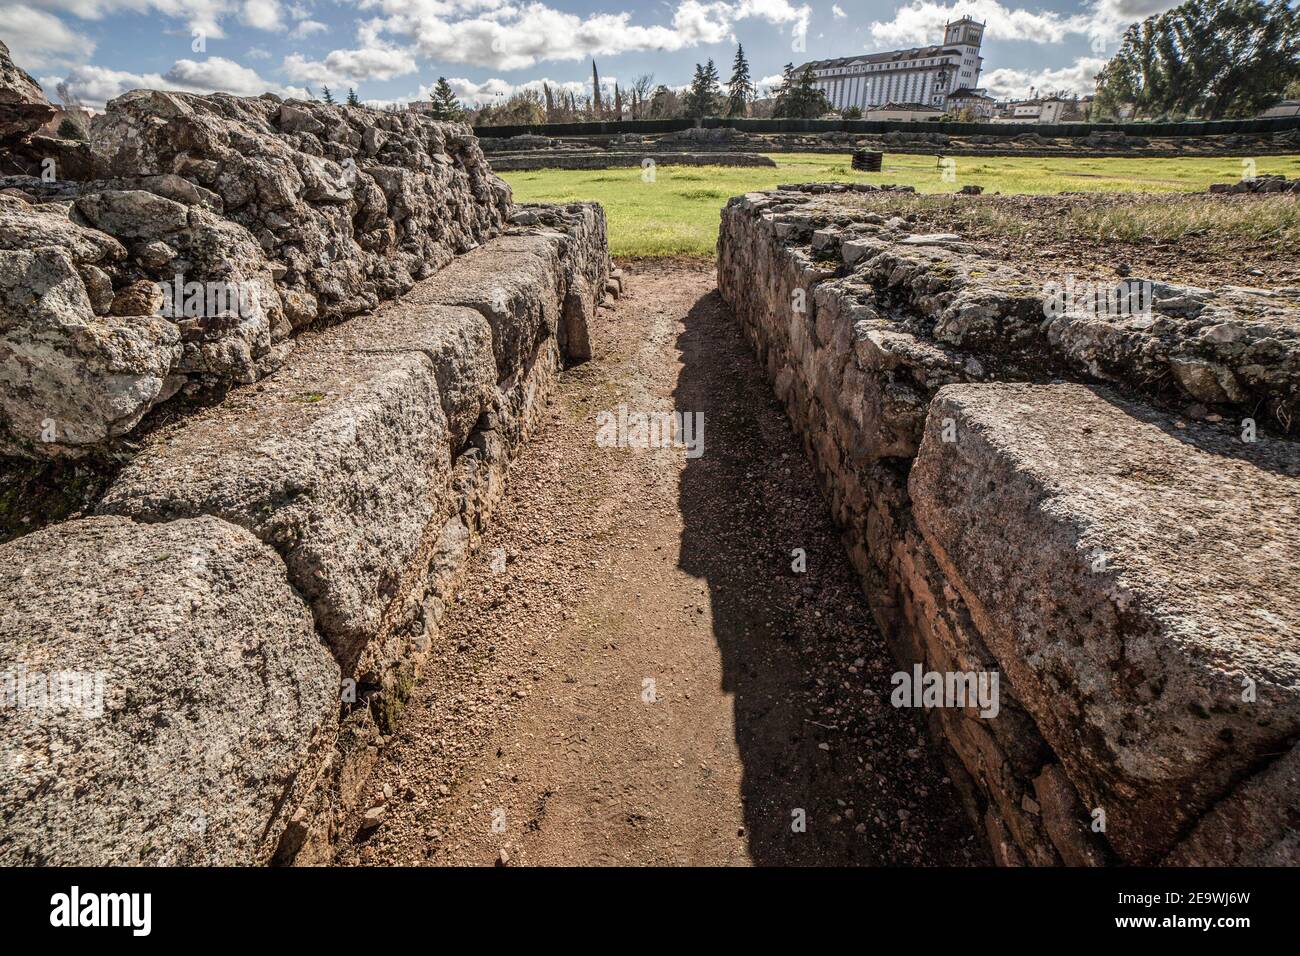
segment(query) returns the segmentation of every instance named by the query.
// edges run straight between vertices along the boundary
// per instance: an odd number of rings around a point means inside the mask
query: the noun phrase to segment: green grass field
[[[853,172],[847,154],[772,154],[778,167],[658,167],[654,182],[644,182],[641,168],[581,171],[551,170],[503,173],[518,202],[596,200],[607,209],[611,252],[617,256],[714,255],[719,210],[730,197],[750,191],[769,189],[783,182],[850,181],[912,185],[922,193],[951,192],[967,184],[978,184],[991,193],[1053,193],[1067,191],[1113,191],[1170,192],[1203,190],[1212,182],[1233,182],[1243,174],[1241,158],[1024,158],[956,157],[956,182],[943,182],[934,156],[886,154],[882,174]],[[1259,157],[1255,172],[1300,176],[1300,156]]]

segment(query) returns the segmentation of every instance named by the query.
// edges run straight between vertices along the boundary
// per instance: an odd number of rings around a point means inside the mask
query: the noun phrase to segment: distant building
[[[996,123],[1030,123],[1053,124],[1066,121],[1068,117],[1077,117],[1078,109],[1074,101],[1054,96],[1046,98],[1012,102],[997,110],[990,120]]]
[[[1260,114],[1260,118],[1285,117],[1289,117],[1300,116],[1300,99],[1289,99],[1281,101]]]
[[[1056,123],[1060,122],[1065,111],[1070,105],[1069,101],[1056,97],[1050,97],[1040,101],[1040,110],[1037,122],[1044,123]]]
[[[968,110],[972,112],[976,121],[984,121],[992,117],[996,110],[996,101],[981,90],[965,88],[960,88],[949,94],[946,99],[945,104],[947,112],[954,115],[963,113]]]
[[[945,25],[944,42],[940,45],[810,62],[797,68],[796,76],[810,66],[818,84],[838,111],[857,106],[866,113],[888,104],[917,104],[942,110],[949,93],[959,88],[977,89],[982,65],[980,53],[984,25],[967,16]]]
[[[940,118],[944,111],[938,107],[917,103],[889,103],[877,108],[868,110],[864,115],[865,119],[875,121],[919,121],[934,120]]]

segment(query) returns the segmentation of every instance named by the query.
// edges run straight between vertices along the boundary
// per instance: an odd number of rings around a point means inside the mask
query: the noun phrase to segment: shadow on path
[[[715,290],[694,303],[677,343],[684,365],[673,393],[676,411],[704,413],[704,454],[688,461],[680,482],[679,502],[683,521],[680,568],[708,582],[714,633],[722,657],[724,690],[734,696],[736,736],[743,767],[742,795],[748,847],[754,863],[774,865],[949,865],[987,862],[985,851],[924,734],[921,714],[889,706],[890,676],[896,668],[875,625],[806,458],[731,312]],[[807,573],[792,571],[793,549],[806,551]],[[801,811],[807,829],[796,830]]]

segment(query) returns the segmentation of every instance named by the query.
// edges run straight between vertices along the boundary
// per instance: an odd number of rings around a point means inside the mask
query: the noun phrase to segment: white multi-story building
[[[811,62],[795,69],[796,78],[810,65],[820,87],[838,111],[857,106],[864,111],[888,104],[918,104],[945,109],[947,95],[960,89],[976,90],[982,66],[980,51],[984,25],[967,16],[945,25],[944,41],[941,45]]]

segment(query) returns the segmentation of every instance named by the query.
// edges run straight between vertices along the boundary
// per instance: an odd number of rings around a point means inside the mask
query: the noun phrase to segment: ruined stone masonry
[[[978,245],[955,234],[917,234],[906,219],[854,205],[847,187],[822,185],[738,196],[723,210],[717,277],[812,457],[880,625],[901,665],[941,672],[999,672],[1001,705],[996,717],[982,718],[975,707],[926,710],[934,737],[947,742],[950,770],[1003,865],[1299,863],[1296,741],[1300,729],[1300,449],[1291,437],[1300,380],[1300,289],[1191,286],[1153,279],[1150,314],[1112,316],[1079,309],[1044,315],[1042,275],[982,255]],[[1235,423],[1248,418],[1262,429],[1257,441],[1242,441]]]
[[[512,206],[509,187],[490,172],[468,127],[396,113],[291,101],[137,91],[114,100],[94,124],[85,179],[10,175],[0,189],[0,428],[5,454],[47,459],[109,449],[127,460],[92,514],[34,530],[0,547],[0,660],[26,705],[0,709],[0,856],[4,864],[246,864],[326,862],[342,826],[358,824],[358,793],[415,680],[465,561],[503,493],[509,463],[530,434],[560,369],[592,355],[588,326],[610,280],[604,214],[598,205]],[[160,300],[214,287],[243,293],[220,308],[160,309]],[[170,414],[141,423],[150,410],[186,399]]]

